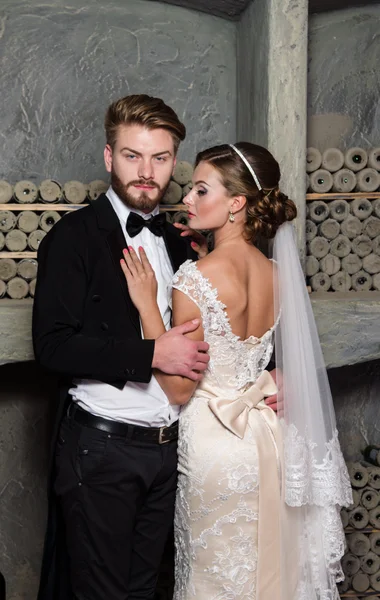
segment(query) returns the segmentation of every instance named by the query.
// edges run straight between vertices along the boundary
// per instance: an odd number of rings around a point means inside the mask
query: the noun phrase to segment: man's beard
[[[113,189],[126,206],[145,212],[151,212],[161,201],[165,194],[170,182],[170,179],[164,188],[162,188],[154,181],[134,180],[124,185],[118,176],[112,168],[111,175],[111,185]],[[146,192],[142,191],[140,195],[136,197],[129,193],[128,190],[132,185],[150,185],[158,190],[157,196],[154,199],[150,198]]]

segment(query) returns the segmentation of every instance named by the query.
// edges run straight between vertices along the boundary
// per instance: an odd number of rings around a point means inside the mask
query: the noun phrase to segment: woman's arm
[[[121,265],[128,284],[128,288],[131,298],[139,312],[143,331],[145,339],[156,339],[166,332],[157,302],[157,283],[154,272],[143,249],[140,247],[140,259],[131,247],[129,251],[125,251]],[[167,396],[171,404],[186,404],[191,397],[198,383],[185,377],[165,374],[155,369],[154,374],[161,387]],[[180,291],[173,289],[173,326],[180,325],[190,320],[197,319],[201,322],[199,309],[196,304]],[[203,327],[199,326],[194,332],[189,333],[185,336],[196,341],[204,341]],[[204,363],[199,363],[199,368],[203,371]]]
[[[183,405],[189,401],[198,384],[198,382],[189,379],[185,377],[177,376],[167,375],[159,371],[154,370],[154,375],[167,396],[171,404]],[[173,311],[173,326],[179,325],[189,320],[198,319],[201,321],[200,311],[196,304],[180,291],[173,289],[172,301]],[[185,336],[196,341],[204,341],[204,333],[201,325],[196,330],[190,333]],[[145,336],[145,328],[144,330],[144,338]]]

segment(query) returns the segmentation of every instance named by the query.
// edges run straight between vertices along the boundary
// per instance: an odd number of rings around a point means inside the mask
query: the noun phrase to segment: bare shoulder
[[[212,287],[217,288],[220,295],[224,298],[226,302],[235,302],[237,297],[246,289],[250,288],[251,292],[256,287],[263,292],[266,288],[270,294],[273,288],[273,270],[275,266],[273,262],[266,257],[261,251],[253,247],[249,247],[237,250],[233,249],[227,252],[213,252],[196,262],[199,271],[204,277],[208,279]]]
[[[196,262],[197,268],[202,275],[213,283],[215,283],[220,279],[225,278],[227,273],[232,269],[232,265],[227,256],[222,253],[214,252],[210,253],[206,256]]]
[[[222,251],[214,251],[197,262],[197,267],[199,271],[208,281],[213,289],[217,289],[219,299],[221,299],[224,304],[229,305],[235,302],[237,296],[244,285],[244,274],[239,264],[237,257],[230,256],[233,253]]]
[[[265,273],[273,273],[274,263],[269,259],[259,250],[255,247],[246,245],[247,247],[235,249],[219,251],[214,251],[196,262],[199,271],[206,277],[212,279],[216,278],[225,279],[226,274],[235,273],[241,273],[247,268],[252,272]]]

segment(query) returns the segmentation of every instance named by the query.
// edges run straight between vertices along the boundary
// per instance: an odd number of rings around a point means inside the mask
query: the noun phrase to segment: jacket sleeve
[[[33,342],[35,357],[38,363],[50,370],[73,377],[93,379],[103,381],[121,389],[127,380],[146,383],[151,379],[154,348],[154,340],[144,340],[133,337],[116,341],[115,337],[101,338],[83,333],[84,310],[88,287],[87,251],[85,245],[86,236],[73,232],[70,225],[61,221],[49,233],[41,243],[38,254],[38,274],[33,311]]]

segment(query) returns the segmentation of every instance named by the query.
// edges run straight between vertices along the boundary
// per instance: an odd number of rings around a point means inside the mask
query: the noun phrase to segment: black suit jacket
[[[126,243],[119,221],[107,197],[103,194],[95,202],[61,219],[41,242],[38,254],[38,277],[35,295],[33,317],[33,340],[36,360],[43,366],[56,372],[74,377],[101,380],[122,389],[126,381],[145,382],[150,381],[154,341],[141,339],[139,315],[130,298],[120,263]],[[196,258],[194,253],[175,227],[168,223],[165,226],[164,238],[174,272],[188,258]]]
[[[127,381],[147,382],[151,379],[154,341],[141,339],[139,316],[128,294],[128,288],[120,264],[123,250],[126,246],[125,238],[118,218],[104,193],[95,202],[61,219],[41,242],[38,254],[38,276],[33,309],[33,339],[35,358],[42,366],[63,376],[52,438],[52,458],[60,422],[68,400],[67,392],[73,377],[101,380],[121,389]],[[67,561],[63,540],[63,525],[52,488],[53,476],[49,483],[49,514],[38,600],[72,599],[65,568]],[[197,259],[190,246],[175,227],[167,222],[164,233],[164,239],[174,272],[188,258]],[[54,472],[52,459],[50,471]]]

